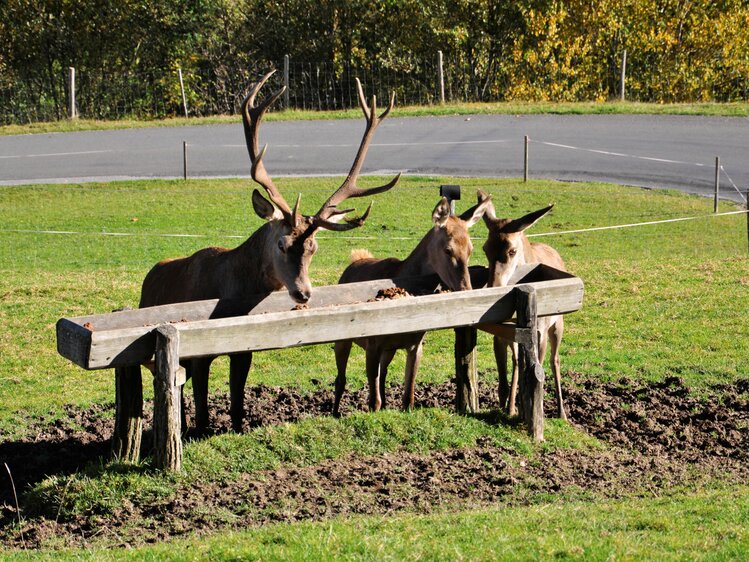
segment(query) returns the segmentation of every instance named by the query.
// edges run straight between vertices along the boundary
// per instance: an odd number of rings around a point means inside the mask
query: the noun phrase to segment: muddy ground
[[[530,463],[488,442],[479,442],[475,447],[419,454],[399,452],[373,458],[354,455],[304,468],[287,468],[241,478],[230,486],[211,484],[191,488],[176,498],[158,503],[122,505],[112,517],[93,513],[71,519],[33,514],[21,495],[20,501],[23,524],[19,529],[13,488],[5,465],[0,480],[0,546],[33,548],[47,543],[54,536],[57,545],[82,546],[103,542],[113,546],[132,546],[166,539],[192,532],[207,533],[223,528],[244,528],[276,521],[315,520],[349,514],[386,514],[403,510],[422,514],[439,509],[442,505],[471,507],[488,503],[521,504],[543,494],[559,492],[610,497],[658,493],[674,485],[695,483],[698,479],[716,477],[745,482],[749,469],[749,379],[716,387],[698,397],[676,377],[654,385],[623,379],[607,384],[579,374],[567,374],[565,388],[570,422],[609,445],[598,451],[565,450],[542,453]],[[96,407],[84,410],[70,407],[65,420],[28,419],[29,437],[0,443],[0,462],[6,463],[20,492],[47,476],[71,474],[92,461],[107,458],[113,425],[112,408]],[[297,421],[303,417],[330,415],[333,393],[327,388],[303,395],[294,390],[254,386],[247,388],[248,427]],[[417,385],[417,407],[451,406],[455,387],[449,382],[439,385]],[[211,395],[214,432],[229,431],[228,395]],[[342,409],[343,416],[355,409],[366,410],[366,392],[348,393]],[[481,388],[482,408],[496,408],[496,390],[487,386]],[[148,431],[144,436],[144,452],[151,445]],[[553,402],[548,401],[547,412],[553,411]],[[391,399],[398,396],[398,389],[392,389]],[[193,407],[188,397],[188,416]],[[145,428],[151,426],[146,412]]]

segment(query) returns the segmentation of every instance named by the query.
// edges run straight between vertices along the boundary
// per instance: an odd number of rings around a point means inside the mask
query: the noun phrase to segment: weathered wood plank
[[[338,306],[321,309],[272,314],[187,323],[177,325],[182,335],[180,357],[199,356],[290,347],[363,337],[470,326],[481,323],[506,321],[514,314],[514,297],[507,297],[514,287],[503,287],[462,292]],[[568,280],[543,282],[546,306],[558,312],[577,310],[580,306],[562,298],[574,285]],[[566,301],[568,306],[560,305]]]
[[[429,295],[389,301],[366,302],[382,288],[395,285],[392,279],[316,288],[314,294],[320,297],[317,305],[305,310],[289,310],[286,306],[291,302],[285,292],[267,299],[254,308],[249,315],[215,318],[219,301],[207,301],[59,320],[58,325],[58,352],[85,369],[97,369],[151,362],[155,343],[153,332],[155,325],[147,323],[148,319],[175,323],[184,334],[180,349],[181,359],[240,351],[271,349],[360,337],[459,327],[508,320],[514,309],[508,302],[502,302],[513,286],[483,289],[466,292]],[[573,312],[582,307],[583,285],[579,278],[568,276],[564,278],[533,283],[537,290],[538,314],[543,316]],[[262,309],[276,310],[282,297],[287,301],[281,312],[261,313]],[[322,306],[322,302],[352,302],[354,303]]]

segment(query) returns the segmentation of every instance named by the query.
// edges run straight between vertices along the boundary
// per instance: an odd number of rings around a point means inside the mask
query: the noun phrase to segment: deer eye
[[[286,253],[286,246],[283,239],[279,239],[278,243],[278,247],[281,253]]]
[[[452,256],[452,252],[450,248],[448,247],[447,246],[444,250],[445,254],[449,256]]]
[[[517,251],[514,249],[510,249],[512,250],[509,250],[508,254],[513,257],[517,254]]]

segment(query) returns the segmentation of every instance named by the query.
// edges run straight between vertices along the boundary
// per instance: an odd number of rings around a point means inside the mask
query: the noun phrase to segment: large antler
[[[293,212],[288,204],[269,176],[262,161],[267,145],[262,150],[258,150],[258,128],[261,120],[267,110],[285,91],[285,86],[257,106],[255,104],[255,98],[259,91],[265,83],[275,72],[274,70],[268,73],[252,87],[250,92],[243,102],[242,107],[243,122],[246,144],[252,164],[251,175],[254,181],[261,185],[266,191],[271,200],[282,212],[286,218],[293,225],[297,223],[299,201],[298,200]]]
[[[348,230],[362,225],[366,219],[371,209],[371,202],[366,212],[361,217],[349,220],[345,223],[337,224],[329,219],[345,214],[351,210],[338,210],[337,205],[349,198],[360,197],[377,194],[389,190],[399,181],[400,173],[386,185],[365,189],[358,188],[356,183],[370,143],[374,133],[380,122],[385,119],[392,109],[394,104],[394,94],[391,94],[390,102],[386,110],[379,117],[376,112],[376,97],[372,96],[371,107],[367,105],[360,81],[356,78],[359,102],[361,108],[367,121],[366,128],[355,159],[348,175],[342,184],[328,199],[313,218],[314,222],[319,226],[331,230]]]

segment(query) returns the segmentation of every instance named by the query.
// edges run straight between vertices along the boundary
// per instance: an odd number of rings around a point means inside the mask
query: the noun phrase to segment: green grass
[[[395,107],[392,116],[400,117],[488,114],[643,114],[666,115],[697,115],[739,117],[749,116],[749,103],[744,102],[728,103],[682,103],[666,104],[610,101],[606,102],[505,102],[483,103],[450,103],[442,105]],[[0,126],[0,135],[12,135],[89,130],[103,130],[150,127],[198,125],[237,123],[238,115],[183,118],[179,117],[147,120],[127,119],[112,121],[101,121],[86,119],[65,120],[18,125]],[[292,120],[345,119],[360,118],[362,112],[358,109],[332,111],[290,110],[270,112],[265,120]]]
[[[437,450],[474,446],[479,438],[485,438],[495,445],[522,455],[532,455],[536,449],[527,435],[503,418],[501,423],[487,423],[484,419],[459,416],[440,409],[423,409],[410,413],[388,410],[375,414],[356,414],[339,419],[329,417],[255,429],[244,434],[224,434],[209,439],[185,443],[184,472],[167,477],[143,467],[136,467],[114,463],[104,466],[91,466],[85,471],[66,478],[51,477],[33,490],[31,502],[35,511],[63,517],[88,513],[109,515],[125,501],[149,502],[149,498],[172,497],[199,482],[228,484],[244,474],[256,475],[262,471],[288,467],[312,466],[325,460],[340,459],[354,452],[368,457],[403,451],[421,454]],[[554,422],[549,424],[548,435],[543,447],[547,449],[601,447],[598,442],[565,424]]]
[[[456,178],[406,177],[393,191],[378,196],[366,226],[350,233],[319,233],[320,249],[311,266],[315,285],[335,283],[353,248],[368,247],[375,255],[405,257],[429,227],[440,183],[461,183],[466,194],[458,209],[467,208],[477,187],[492,192],[498,214],[515,217],[555,201],[555,208],[531,233],[552,232],[686,216],[701,216],[698,220],[640,227],[535,238],[558,248],[570,270],[586,282],[583,309],[567,317],[561,367],[606,379],[659,380],[675,374],[697,389],[747,376],[746,360],[749,344],[745,305],[749,282],[745,215],[711,217],[712,201],[696,197],[603,184]],[[151,265],[164,257],[186,255],[206,245],[234,246],[262,223],[251,210],[248,180],[156,181],[0,187],[0,326],[0,442],[28,432],[30,416],[60,417],[64,405],[112,404],[115,384],[111,371],[86,372],[56,354],[54,325],[57,319],[137,305],[140,282]],[[642,498],[586,503],[570,497],[531,506],[419,516],[406,515],[275,526],[136,551],[133,557],[186,559],[429,558],[729,559],[746,550],[747,489],[711,489],[659,499]],[[319,419],[186,444],[184,475],[163,477],[148,470],[114,465],[90,467],[70,481],[53,478],[36,489],[37,501],[75,513],[93,508],[106,512],[128,496],[167,498],[192,481],[229,482],[238,475],[284,465],[305,466],[355,451],[373,455],[401,449],[419,451],[470,445],[483,436],[524,456],[536,452],[521,430],[504,424],[494,425],[432,409],[410,414],[355,415],[341,420]],[[330,344],[255,354],[249,382],[312,389],[333,385],[334,369]],[[452,370],[452,334],[429,333],[418,382],[444,382]],[[341,179],[284,178],[277,183],[284,194],[303,192],[303,211],[315,211]],[[549,422],[546,447],[594,447],[601,446],[564,423]],[[490,338],[479,336],[479,376],[494,379]],[[349,367],[349,388],[364,386],[363,353],[355,347]],[[210,381],[212,390],[227,389],[227,362],[219,359]],[[485,263],[480,244],[487,232],[481,222],[473,230],[475,252],[471,263]],[[78,551],[61,557],[100,558],[127,556],[124,552]],[[401,381],[404,357],[398,353],[389,380]],[[732,203],[721,203],[722,211],[737,209]],[[372,186],[383,178],[362,178]]]
[[[386,517],[356,517],[311,523],[283,524],[207,537],[185,539],[134,550],[91,549],[74,551],[18,553],[16,559],[55,560],[405,560],[707,560],[743,560],[749,548],[749,488],[738,486],[730,489],[720,488],[680,493],[658,498],[643,497],[620,500],[545,502],[529,506],[490,508],[418,516],[403,514]]]
[[[140,282],[150,267],[162,258],[186,255],[208,245],[234,246],[262,223],[251,210],[249,181],[241,180],[194,180],[0,188],[0,211],[6,219],[0,233],[0,344],[0,430],[18,431],[16,420],[28,411],[38,416],[67,404],[107,403],[113,400],[113,378],[109,372],[85,372],[56,354],[54,326],[57,319],[137,306]],[[728,326],[745,327],[744,310],[735,304],[745,300],[749,278],[744,214],[635,228],[535,238],[558,248],[569,268],[587,284],[583,310],[568,317],[563,350],[563,368],[606,377],[629,376],[653,380],[676,374],[698,387],[738,377],[747,347],[746,338],[714,337]],[[710,215],[710,200],[610,185],[534,181],[523,184],[508,180],[407,177],[393,191],[376,197],[372,215],[363,228],[349,233],[321,233],[311,272],[315,285],[334,284],[347,262],[351,248],[367,247],[377,256],[393,255],[404,258],[428,228],[441,181],[460,182],[468,195],[478,187],[492,193],[499,214],[518,216],[554,200],[555,208],[531,233],[551,232],[664,218]],[[335,374],[329,344],[256,354],[250,381],[312,389],[312,378],[331,385]],[[450,345],[450,333],[438,332],[428,335],[419,381],[444,381],[447,358],[436,351]],[[287,178],[280,186],[287,193],[304,192],[303,209],[317,209],[337,180]],[[355,347],[350,370],[352,387],[363,386],[363,354]],[[473,228],[475,252],[471,263],[484,263],[481,242],[486,233],[482,222]],[[479,337],[480,371],[490,371],[491,339]],[[220,361],[211,380],[212,388],[227,388],[226,363]],[[398,354],[391,371],[395,380],[403,368],[403,354]],[[195,238],[172,237],[167,234],[190,234]],[[50,234],[42,231],[67,231],[75,234]],[[724,211],[736,207],[724,202]],[[375,185],[379,178],[365,179]]]

